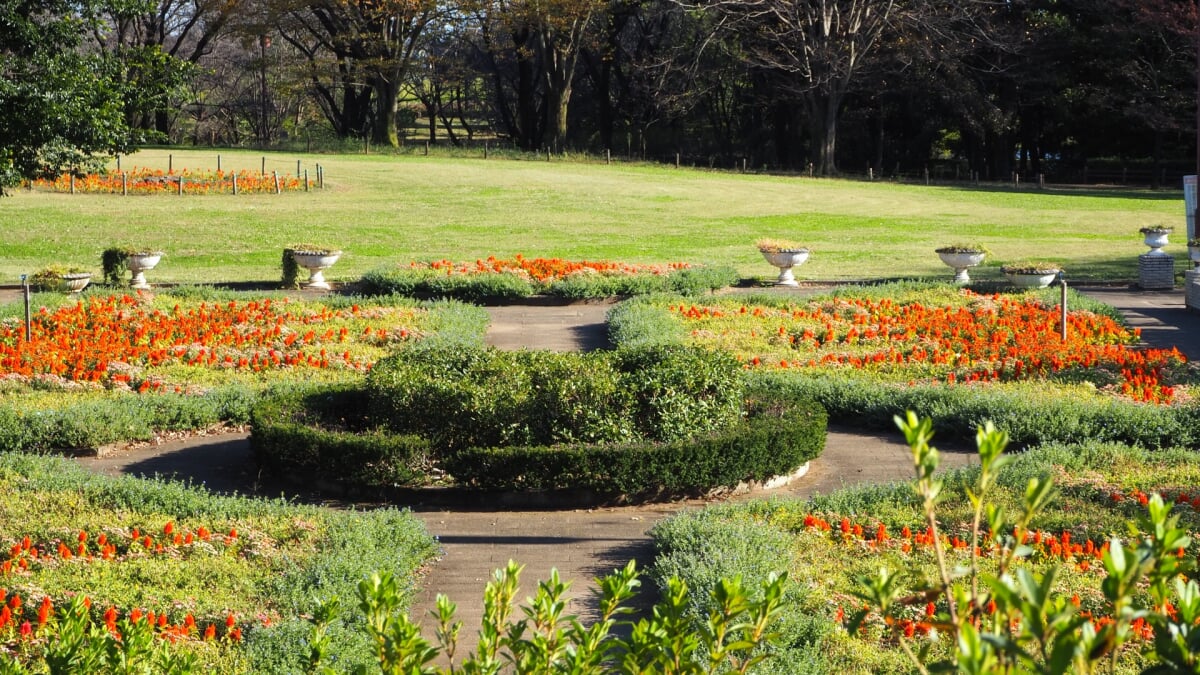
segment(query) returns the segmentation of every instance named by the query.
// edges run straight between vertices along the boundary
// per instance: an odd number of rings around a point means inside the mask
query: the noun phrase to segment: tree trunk
[[[378,146],[385,146],[395,148],[400,146],[396,123],[397,119],[399,86],[396,81],[382,75],[376,75],[371,78],[372,89],[375,93],[376,105],[374,122],[372,132],[372,142]]]
[[[436,144],[437,140],[437,113],[432,102],[426,102],[424,105],[428,121],[428,131],[430,144]]]
[[[547,131],[550,136],[550,145],[556,152],[565,148],[568,125],[567,114],[571,96],[576,52],[571,52],[569,47],[565,48],[555,42],[555,37],[544,31],[541,35],[542,55],[545,70]]]
[[[825,176],[835,175],[837,171],[835,158],[837,127],[837,112],[840,105],[840,96],[814,92],[807,96],[811,142],[810,155],[815,174]]]
[[[569,83],[563,90],[553,89],[547,92],[547,107],[548,119],[547,130],[551,135],[551,147],[557,152],[566,147],[567,123],[567,115],[571,91]]]

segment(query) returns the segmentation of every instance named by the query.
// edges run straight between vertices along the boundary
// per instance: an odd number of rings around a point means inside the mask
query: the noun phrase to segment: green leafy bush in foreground
[[[404,613],[404,587],[391,572],[373,573],[357,583],[357,605],[350,609],[361,617],[350,636],[338,628],[345,614],[340,595],[328,596],[315,606],[302,642],[293,645],[288,671],[328,674],[377,672],[415,674],[514,672],[520,674],[567,672],[585,675],[608,673],[746,673],[771,656],[764,648],[774,638],[773,625],[782,605],[786,576],[774,576],[755,589],[736,579],[722,579],[708,594],[717,611],[696,625],[685,614],[692,592],[679,580],[670,580],[663,598],[645,617],[629,617],[633,610],[626,605],[641,585],[633,562],[598,581],[599,619],[586,626],[566,611],[568,584],[552,570],[550,579],[538,583],[538,592],[513,614],[521,567],[510,561],[485,587],[479,646],[469,654],[459,654],[457,641],[463,624],[455,619],[456,606],[444,596],[438,595],[433,641],[422,637],[419,625]],[[187,675],[206,671],[194,653],[179,650],[165,640],[155,640],[153,627],[145,618],[115,621],[111,630],[93,618],[82,597],[77,597],[51,621],[38,627],[38,655],[0,656],[0,672],[15,674],[46,671],[63,675],[88,675],[99,672]],[[339,639],[357,638],[370,648],[377,671],[365,662],[348,663],[341,657]],[[448,667],[431,664],[441,655],[452,664]]]
[[[1200,594],[1194,581],[1197,486],[1200,480],[1194,451],[1151,450],[1108,444],[1049,445],[1011,456],[1001,452],[1007,440],[990,426],[979,432],[980,467],[935,474],[937,453],[928,447],[928,425],[906,420],[918,477],[917,484],[897,484],[842,491],[803,502],[785,499],[721,505],[677,516],[655,527],[659,574],[678,575],[690,585],[737,574],[750,583],[770,571],[789,571],[795,583],[778,623],[777,653],[757,673],[899,672],[1139,672],[1193,672],[1200,659]],[[703,617],[712,607],[698,600],[690,611]]]

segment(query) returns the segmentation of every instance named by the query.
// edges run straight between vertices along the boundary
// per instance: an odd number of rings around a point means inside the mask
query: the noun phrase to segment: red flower
[[[37,621],[39,626],[43,625],[48,622],[52,614],[52,603],[49,596],[44,596],[38,611]]]

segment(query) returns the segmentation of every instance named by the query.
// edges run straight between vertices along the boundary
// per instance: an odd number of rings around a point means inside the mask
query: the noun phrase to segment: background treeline
[[[997,180],[1097,181],[1176,185],[1180,174],[1195,171],[1197,15],[1193,0],[315,0],[0,0],[10,25],[24,13],[34,25],[69,16],[71,28],[36,37],[46,49],[107,57],[105,71],[129,138],[173,143],[331,148],[394,147],[409,143],[503,147],[529,151],[583,151],[707,166],[897,176]],[[5,79],[19,78],[23,33],[0,29],[0,57]],[[11,129],[0,128],[0,143],[11,146]]]

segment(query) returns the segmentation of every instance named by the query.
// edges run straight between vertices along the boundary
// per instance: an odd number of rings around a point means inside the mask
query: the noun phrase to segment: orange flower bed
[[[993,295],[983,296],[964,291],[966,303],[960,306],[927,306],[917,302],[901,304],[889,299],[838,299],[783,309],[727,303],[707,306],[677,305],[669,308],[690,330],[694,342],[732,345],[750,368],[851,368],[908,376],[910,381],[941,381],[948,384],[1040,379],[1068,371],[1103,371],[1117,381],[1116,392],[1139,402],[1170,403],[1177,393],[1169,383],[1169,372],[1186,361],[1180,351],[1138,348],[1139,330],[1128,330],[1109,317],[1078,311],[1068,314],[1067,340],[1061,339],[1058,309],[1027,298]]]
[[[140,392],[163,389],[166,383],[144,371],[158,366],[179,365],[250,372],[307,368],[342,368],[366,371],[372,363],[359,354],[361,345],[377,346],[411,338],[415,332],[403,326],[365,328],[353,331],[348,324],[359,318],[361,324],[385,314],[395,320],[412,320],[411,310],[361,309],[356,305],[348,309],[300,310],[287,301],[262,300],[245,302],[203,303],[185,309],[177,305],[170,311],[154,308],[136,296],[94,297],[52,310],[42,308],[33,319],[30,339],[25,341],[23,324],[10,321],[0,326],[0,376],[23,378],[60,378],[68,381],[134,389]]]
[[[666,275],[675,270],[690,268],[690,264],[681,262],[661,264],[634,264],[606,261],[572,261],[559,258],[526,258],[520,254],[511,259],[499,259],[491,255],[486,259],[478,259],[472,263],[443,260],[431,262],[411,262],[409,268],[434,270],[447,276],[513,273],[524,276],[541,283],[550,283],[575,274],[635,275],[640,274]]]
[[[153,169],[135,168],[126,172],[124,181],[120,173],[90,174],[73,179],[76,193],[104,194],[120,194],[124,190],[131,194],[177,194],[179,190],[179,179],[183,179],[183,193],[189,195],[232,194],[235,175],[239,193],[273,193],[277,190],[274,176],[248,171],[192,171],[185,168],[171,173]],[[65,173],[53,179],[36,179],[32,181],[32,188],[55,192],[70,192],[72,183],[70,174]],[[279,180],[279,191],[301,191],[305,188],[303,179],[288,175],[280,175]]]
[[[145,622],[156,636],[173,643],[179,640],[190,640],[240,642],[242,638],[242,628],[238,627],[236,617],[231,614],[220,620],[200,622],[189,612],[173,621],[166,610],[156,612],[139,608],[133,608],[125,612],[128,621],[135,624]],[[40,638],[46,626],[54,622],[58,613],[64,611],[56,608],[52,599],[44,595],[35,610],[29,609],[19,593],[9,594],[6,589],[0,588],[0,636],[25,642]],[[118,624],[121,614],[116,607],[110,606],[100,616],[105,629],[119,639],[121,635]],[[90,598],[84,597],[83,605],[89,612],[93,606]]]
[[[904,557],[931,553],[934,548],[942,548],[950,555],[965,558],[971,554],[971,543],[956,535],[944,534],[937,538],[929,527],[914,530],[906,526],[897,534],[890,533],[883,523],[866,524],[843,517],[836,523],[831,523],[819,514],[808,513],[802,518],[803,530],[826,534],[833,542],[860,551],[855,555],[872,555],[886,552]],[[1102,578],[1107,574],[1102,559],[1111,546],[1109,541],[1098,543],[1091,539],[1076,540],[1070,531],[1052,532],[1015,530],[1011,533],[1014,540],[1031,549],[1025,561],[1030,564],[1066,564],[1077,574]],[[930,602],[913,607],[914,615],[910,618],[879,617],[868,614],[864,620],[866,625],[871,623],[893,625],[897,622],[906,637],[930,635],[945,621],[946,603],[944,599],[937,604]],[[1001,554],[1001,546],[990,536],[986,536],[973,553],[982,560]],[[1133,622],[1134,639],[1153,640],[1153,627],[1143,619]],[[1085,610],[1079,614],[1097,628],[1113,621],[1112,617]],[[845,623],[854,609],[839,605],[832,618],[839,623]],[[1081,598],[1076,594],[1070,600],[1077,608],[1081,605]],[[1177,503],[1188,503],[1188,495],[1177,498]],[[1181,548],[1176,554],[1181,559],[1189,554]],[[992,602],[987,609],[988,614],[994,613],[995,607]]]
[[[131,558],[152,555],[188,555],[201,543],[217,555],[233,549],[239,535],[232,528],[227,535],[215,536],[203,525],[194,531],[178,531],[173,522],[168,521],[157,534],[143,533],[137,527],[112,539],[105,533],[94,535],[81,530],[72,544],[59,540],[36,544],[28,534],[10,548],[8,558],[0,566],[0,575],[7,578],[30,576],[37,568],[69,564],[117,563]],[[133,608],[124,613],[132,623],[146,621],[156,635],[172,642],[181,639],[214,640],[220,638],[235,642],[240,641],[242,630],[237,624],[236,617],[230,614],[219,620],[200,622],[189,612],[171,619],[168,610],[155,611]],[[36,610],[32,611],[19,594],[0,587],[0,635],[13,632],[21,639],[30,639],[39,634],[43,626],[56,618],[54,604],[49,596],[43,596]],[[119,636],[117,622],[121,616],[116,607],[110,606],[101,617],[107,630]],[[91,600],[84,598],[85,607],[91,610]]]

